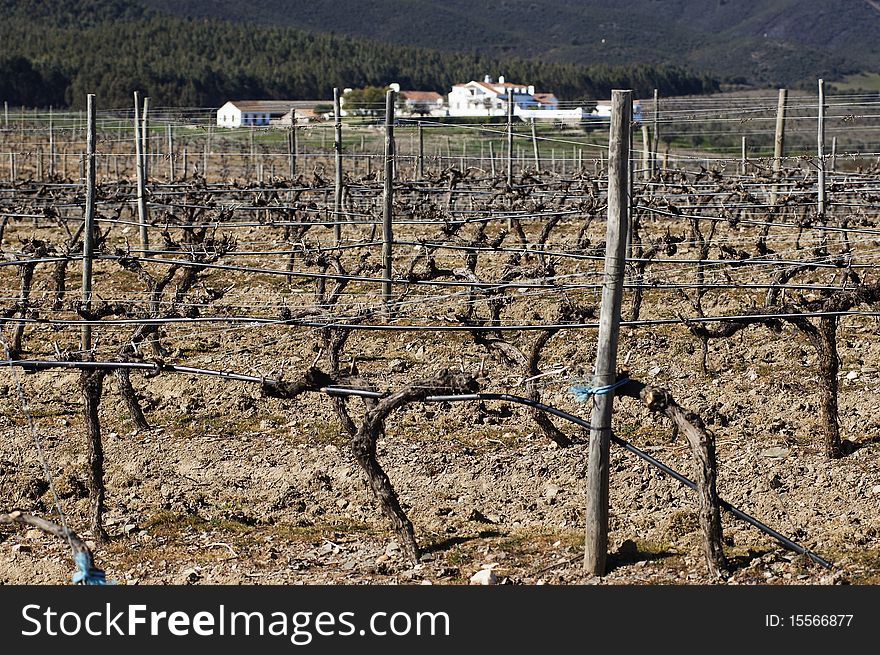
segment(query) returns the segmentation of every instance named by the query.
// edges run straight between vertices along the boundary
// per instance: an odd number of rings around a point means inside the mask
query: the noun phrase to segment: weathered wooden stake
[[[145,96],[143,100],[143,108],[141,118],[141,133],[142,147],[141,151],[144,162],[144,181],[145,185],[148,183],[150,174],[150,153],[149,116],[150,98]]]
[[[818,79],[818,122],[817,145],[817,153],[818,177],[817,181],[818,191],[818,203],[817,208],[819,221],[824,223],[826,219],[826,173],[825,150],[825,86],[824,79]]]
[[[774,154],[773,169],[774,185],[773,183],[770,199],[770,205],[775,207],[777,202],[778,188],[778,183],[781,172],[782,164],[782,158],[784,154],[785,119],[787,99],[787,89],[779,89],[778,103],[774,144]]]
[[[175,162],[174,146],[173,129],[173,125],[169,123],[166,127],[167,147],[168,159],[169,181],[173,183],[176,179]]]
[[[535,170],[540,172],[540,160],[539,147],[536,132],[536,128],[535,119],[531,117],[531,133],[534,155]]]
[[[87,94],[86,168],[86,180],[83,240],[82,301],[87,313],[91,307],[92,285],[92,270],[94,246],[94,231],[96,180],[96,138],[95,115],[95,94]],[[86,351],[91,350],[91,326],[87,324],[82,326],[81,350]]]
[[[296,129],[297,125],[296,112],[294,108],[291,108],[291,126],[288,135],[288,175],[291,180],[296,176],[297,170],[297,136]]]
[[[488,147],[489,151],[490,169],[490,173],[493,178],[495,177],[496,173],[495,157],[494,155],[493,142],[489,141]]]
[[[743,175],[747,174],[748,170],[748,162],[747,137],[742,135],[741,152],[741,174]]]
[[[334,88],[333,93],[334,115],[335,125],[334,142],[335,175],[334,198],[334,232],[336,243],[339,244],[342,238],[341,211],[343,188],[342,151],[342,125],[339,88]]]
[[[506,171],[507,177],[507,184],[508,188],[512,188],[513,172],[513,94],[512,89],[509,89],[507,95],[507,167]]]
[[[49,142],[49,174],[50,178],[54,178],[56,171],[56,147],[54,131],[53,110],[50,105],[48,116]]]
[[[832,139],[832,146],[830,162],[830,169],[832,173],[836,171],[837,147],[837,138],[835,135]]]
[[[616,355],[625,266],[625,247],[628,228],[628,191],[632,106],[632,91],[613,90],[609,148],[608,212],[604,277],[595,375],[592,386],[612,385],[616,380]],[[594,397],[594,403],[591,419],[587,484],[584,568],[588,573],[601,576],[606,573],[608,538],[609,469],[610,453],[611,415],[614,394],[599,394]]]
[[[143,151],[144,146],[141,134],[141,124],[138,92],[134,92],[134,128],[137,183],[137,200],[140,237],[142,250],[147,251],[149,247],[149,238],[147,226],[148,218],[148,210],[146,200],[145,182],[146,178],[145,159]],[[145,109],[147,100],[145,97],[144,102]]]
[[[654,105],[653,128],[653,133],[650,160],[651,162],[651,175],[657,174],[659,170],[658,152],[659,144],[659,119],[660,103],[659,90],[654,88]]]
[[[650,145],[649,131],[647,125],[643,124],[641,125],[643,148],[642,156],[643,180],[648,182],[651,178],[652,174],[651,143]]]
[[[424,179],[424,137],[422,125],[420,121],[417,125],[418,135],[418,177],[420,180]]]
[[[382,252],[383,272],[382,295],[385,302],[390,304],[392,297],[392,268],[393,256],[392,252],[393,238],[393,184],[395,149],[393,128],[394,124],[395,92],[389,89],[386,93],[386,104],[384,156],[383,225],[383,245]]]

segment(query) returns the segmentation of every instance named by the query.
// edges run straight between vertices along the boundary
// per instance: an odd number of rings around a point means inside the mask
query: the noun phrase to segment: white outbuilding
[[[226,103],[217,111],[217,126],[230,128],[247,127],[257,127],[283,124],[286,115],[288,126],[290,123],[290,113],[293,108],[297,111],[297,120],[305,123],[316,118],[314,107],[323,101],[281,100],[234,100]]]

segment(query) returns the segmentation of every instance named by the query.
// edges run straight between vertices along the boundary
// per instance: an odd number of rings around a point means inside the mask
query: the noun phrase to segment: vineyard
[[[620,446],[610,450],[609,574],[599,579],[583,572],[584,506],[591,394],[600,318],[609,206],[608,124],[572,127],[519,124],[317,123],[288,128],[217,130],[204,110],[99,111],[93,128],[83,114],[7,109],[0,133],[0,273],[3,363],[0,372],[0,583],[66,584],[74,571],[69,552],[85,552],[118,584],[465,583],[481,569],[510,584],[636,583],[871,584],[880,581],[880,349],[878,99],[852,95],[827,97],[823,156],[816,151],[817,99],[788,94],[783,121],[775,95],[643,100],[644,125],[633,124],[627,250],[612,426]],[[698,495],[633,450],[693,479],[696,469],[689,425],[709,441],[712,484],[723,501],[719,553],[705,561],[706,516]],[[728,508],[749,515],[810,552],[794,552]]]

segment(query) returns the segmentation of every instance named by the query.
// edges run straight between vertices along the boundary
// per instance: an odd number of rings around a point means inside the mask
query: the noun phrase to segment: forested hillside
[[[642,96],[657,87],[665,94],[701,93],[715,88],[715,82],[677,67],[640,65],[614,67],[603,65],[590,66],[469,54],[447,53],[332,34],[316,34],[287,27],[258,26],[219,20],[168,16],[127,0],[72,0],[62,4],[47,0],[0,0],[0,43],[0,99],[23,105],[83,106],[87,93],[97,93],[101,107],[128,106],[133,90],[142,90],[159,106],[216,106],[231,98],[330,98],[334,86],[383,85],[395,80],[405,87],[446,91],[454,83],[469,80],[487,73],[525,80],[568,100],[607,96],[612,87],[629,87]]]
[[[790,84],[825,76],[831,79],[856,70],[880,70],[880,4],[872,0],[633,0],[505,0],[376,0],[252,0],[246,3],[235,0],[142,0],[146,5],[169,12],[198,16],[221,16],[236,20],[296,26],[318,32],[334,32],[458,52],[474,52],[490,56],[519,56],[559,62],[620,65],[677,63],[730,79],[757,84]]]

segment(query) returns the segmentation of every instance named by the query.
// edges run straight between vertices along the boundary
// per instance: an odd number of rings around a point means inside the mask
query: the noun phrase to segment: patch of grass
[[[209,521],[197,515],[191,514],[184,514],[165,510],[161,510],[148,519],[144,525],[145,530],[151,534],[163,536],[172,536],[188,529],[199,529],[210,525]]]
[[[834,91],[842,92],[857,91],[861,91],[876,92],[880,91],[880,73],[866,72],[860,72],[862,73],[852,74],[845,77],[840,81],[833,82],[830,86]]]

